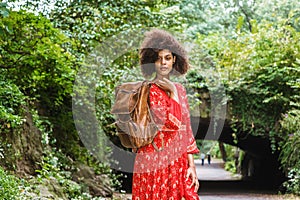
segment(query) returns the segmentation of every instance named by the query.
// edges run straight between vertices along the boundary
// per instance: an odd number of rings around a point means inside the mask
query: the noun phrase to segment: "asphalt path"
[[[201,161],[199,160],[195,160],[196,167],[198,179],[201,181],[207,181],[205,180],[214,181],[227,181],[240,180],[241,178],[240,176],[232,174],[232,173],[225,170],[224,171],[223,165],[224,167],[224,162],[220,159],[212,159],[211,163],[209,165],[205,159],[205,161],[204,165],[201,165]]]
[[[231,172],[224,170],[224,164],[222,160],[218,159],[212,159],[210,166],[206,161],[204,165],[201,165],[201,160],[194,160],[197,168],[197,175],[200,182],[199,196],[201,200],[282,200],[287,198],[277,194],[277,191],[272,190],[259,187],[250,182],[242,181],[240,176],[232,174]]]
[[[194,160],[197,168],[197,174],[200,184],[199,194],[200,200],[290,200],[290,198],[285,197],[287,196],[278,195],[276,191],[264,188],[260,186],[255,185],[251,182],[243,181],[240,176],[234,175],[228,171],[224,170],[224,163],[219,159],[212,159],[210,166],[206,161],[204,165],[201,165],[201,160]],[[114,199],[131,200],[131,193],[126,194],[118,195]],[[292,198],[292,200],[300,200],[300,198],[298,199]]]

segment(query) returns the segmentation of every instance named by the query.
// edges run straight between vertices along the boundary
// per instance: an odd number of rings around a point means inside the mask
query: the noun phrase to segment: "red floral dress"
[[[175,83],[179,96],[179,104],[171,98],[160,88],[157,85],[153,84],[150,89],[150,107],[153,114],[154,120],[161,128],[154,140],[154,144],[150,144],[138,149],[135,161],[134,168],[132,191],[132,200],[199,200],[198,194],[194,190],[194,186],[190,189],[191,179],[186,179],[188,164],[187,154],[199,153],[199,150],[196,145],[192,132],[190,121],[189,108],[185,89],[181,84]]]

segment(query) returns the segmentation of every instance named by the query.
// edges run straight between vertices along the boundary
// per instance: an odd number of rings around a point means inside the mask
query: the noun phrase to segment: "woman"
[[[199,187],[193,155],[199,152],[194,139],[190,123],[189,108],[185,89],[181,84],[170,81],[170,75],[181,75],[186,73],[188,69],[188,63],[184,49],[176,40],[173,36],[164,31],[155,29],[146,33],[140,52],[140,60],[143,76],[148,77],[155,73],[155,77],[150,88],[149,101],[154,120],[161,128],[154,139],[153,143],[145,146],[138,149],[135,162],[133,178],[132,195],[132,200],[190,200],[199,199],[197,192]]]

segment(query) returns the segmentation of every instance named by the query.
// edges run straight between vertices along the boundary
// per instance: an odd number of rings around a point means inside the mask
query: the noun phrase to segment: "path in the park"
[[[200,200],[290,200],[282,196],[276,194],[277,192],[273,190],[261,188],[256,185],[253,185],[253,183],[240,180],[240,177],[234,176],[223,168],[224,163],[219,159],[212,159],[210,166],[207,162],[202,166],[200,160],[194,160],[197,168],[197,175],[201,185],[199,190],[199,194]],[[131,200],[131,194],[126,194],[121,197],[116,199]]]
[[[283,197],[276,194],[276,191],[269,190],[256,187],[244,181],[241,181],[239,176],[234,176],[223,168],[224,163],[218,159],[213,159],[210,165],[206,162],[202,167],[200,160],[194,160],[197,167],[197,172],[198,178],[201,184],[199,192],[200,198],[202,200],[283,200]]]
[[[220,159],[212,159],[211,164],[207,164],[209,163],[205,160],[204,165],[201,165],[201,160],[197,160],[196,158],[195,163],[197,167],[197,175],[199,180],[219,181],[228,181],[239,180],[240,178],[241,177],[232,175],[232,173],[225,170],[224,171],[223,165],[224,165],[222,160]]]

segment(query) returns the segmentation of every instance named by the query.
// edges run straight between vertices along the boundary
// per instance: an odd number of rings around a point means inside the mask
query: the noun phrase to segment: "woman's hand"
[[[175,101],[179,102],[177,89],[176,88],[175,84],[171,81],[166,78],[163,78],[163,80],[159,80],[155,82],[158,86],[167,92],[170,93],[170,98],[173,98]]]
[[[198,178],[196,173],[196,169],[194,161],[193,154],[188,154],[188,164],[189,166],[187,172],[187,181],[190,177],[191,178],[191,182],[192,182],[190,186],[189,186],[190,188],[194,186],[195,186],[195,192],[197,192],[199,188],[199,183]]]
[[[190,188],[194,186],[195,184],[195,190],[193,191],[197,192],[199,188],[199,182],[197,177],[196,170],[195,166],[189,166],[188,170],[187,171],[187,181],[190,177],[192,181],[191,185],[189,185]]]

